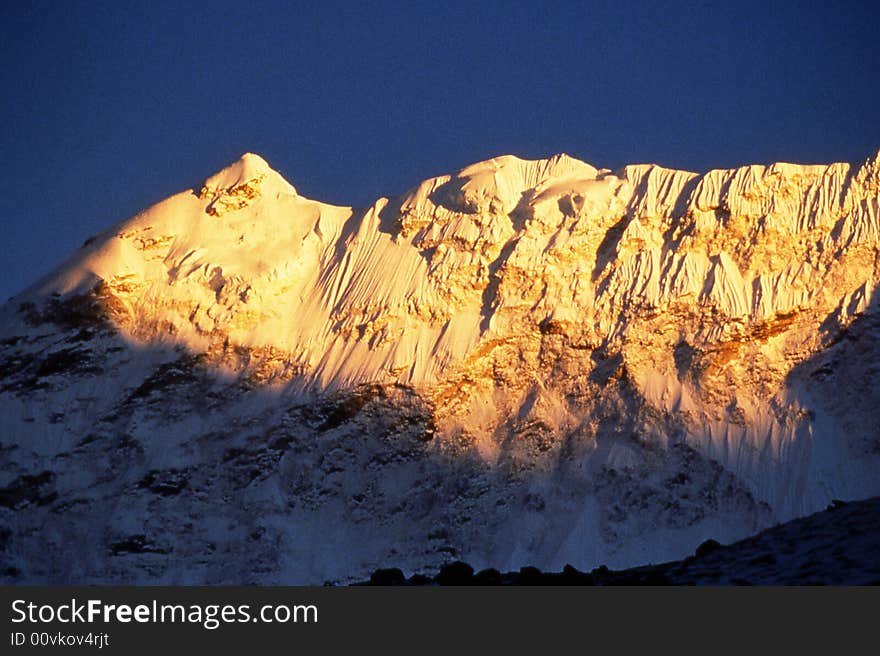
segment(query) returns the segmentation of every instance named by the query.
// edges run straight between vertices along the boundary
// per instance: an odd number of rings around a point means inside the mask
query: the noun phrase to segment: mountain
[[[0,545],[4,581],[34,583],[313,583],[358,581],[384,565],[426,574],[455,559],[497,569],[626,566],[683,558],[708,537],[728,543],[841,500],[880,496],[880,389],[873,383],[880,361],[875,287],[880,276],[880,153],[861,165],[757,165],[698,174],[647,165],[602,170],[563,154],[533,162],[505,155],[423,182],[405,194],[356,210],[306,199],[258,155],[249,154],[205,181],[88,240],[64,265],[0,307]]]

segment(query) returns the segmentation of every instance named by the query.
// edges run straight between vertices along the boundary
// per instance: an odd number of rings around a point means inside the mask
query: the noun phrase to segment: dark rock
[[[139,488],[148,490],[153,493],[162,496],[170,496],[177,495],[188,486],[188,474],[184,471],[173,469],[163,471],[151,470],[138,484]]]
[[[593,570],[590,574],[594,581],[596,585],[600,585],[606,583],[610,575],[610,571],[606,565],[601,565]]]
[[[720,543],[713,539],[707,539],[696,548],[695,555],[698,558],[703,558],[715,552],[723,546]]]
[[[547,581],[545,575],[537,567],[527,566],[521,568],[519,572],[519,585],[546,585]]]
[[[406,584],[406,579],[402,571],[398,568],[388,568],[386,569],[378,569],[373,572],[370,578],[370,585],[377,586],[394,586]]]
[[[351,420],[359,414],[368,403],[385,396],[385,392],[380,385],[372,384],[365,384],[360,386],[352,393],[342,396],[334,403],[324,409],[325,419],[318,427],[319,432],[333,429]]]
[[[496,569],[491,568],[482,570],[475,575],[473,581],[474,585],[502,585],[503,583],[502,574]]]
[[[560,579],[560,583],[563,585],[595,585],[595,582],[591,574],[578,570],[570,564],[566,564],[563,569]]]
[[[473,567],[466,563],[460,561],[456,561],[443,566],[440,571],[435,580],[440,585],[472,585],[474,572]]]
[[[142,534],[127,536],[129,537],[114,543],[110,547],[112,555],[116,556],[128,554],[155,553],[156,554],[168,554],[170,550],[156,546]]]
[[[35,475],[22,475],[17,478],[8,486],[0,489],[0,507],[17,508],[32,504],[41,506],[49,504],[56,499],[58,495],[54,490],[48,489],[55,478],[55,473],[48,471]]]

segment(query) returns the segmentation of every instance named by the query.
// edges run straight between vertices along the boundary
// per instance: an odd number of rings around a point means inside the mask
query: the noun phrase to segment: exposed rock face
[[[831,498],[855,499],[880,494],[880,462],[877,311],[871,298],[880,274],[880,155],[860,166],[752,166],[698,175],[649,165],[602,171],[563,154],[537,162],[502,156],[423,183],[402,196],[357,211],[307,200],[259,157],[250,154],[206,181],[202,190],[182,192],[91,240],[61,268],[4,306],[0,352],[3,437],[0,468],[0,515],[10,534],[1,542],[9,580],[321,583],[325,580],[358,580],[385,563],[428,571],[453,558],[496,568],[625,566],[680,557],[708,537],[735,540],[775,522],[824,508]]]

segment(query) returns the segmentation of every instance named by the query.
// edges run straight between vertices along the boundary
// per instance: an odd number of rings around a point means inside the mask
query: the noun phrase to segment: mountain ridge
[[[875,289],[880,273],[880,153],[862,165],[756,165],[699,174],[636,164],[611,172],[561,154],[539,161],[502,155],[420,183],[403,194],[358,210],[306,199],[258,155],[247,154],[194,189],[182,191],[89,240],[69,261],[2,307],[0,417],[7,432],[0,487],[59,526],[99,522],[102,538],[82,548],[103,553],[87,578],[104,580],[122,545],[159,545],[130,557],[149,560],[160,550],[184,550],[214,573],[194,580],[243,580],[255,571],[197,552],[194,541],[169,528],[172,547],[149,535],[159,509],[186,500],[214,517],[264,509],[274,545],[260,558],[266,581],[356,580],[405,544],[412,568],[430,568],[453,556],[498,567],[556,563],[628,565],[683,555],[708,536],[734,541],[775,522],[824,508],[831,499],[876,496],[879,444],[872,428],[879,398],[869,383],[878,355]],[[365,544],[334,560],[317,554],[334,532]],[[146,581],[185,575],[170,564],[141,564]],[[111,501],[142,510],[107,521],[96,519]],[[15,503],[4,510],[20,536],[33,528]],[[329,535],[298,542],[295,534],[302,526],[323,527]],[[76,502],[83,517],[60,518],[51,508]],[[240,548],[195,524],[206,542]],[[73,577],[70,562],[30,569],[56,568]],[[213,508],[205,499],[209,493],[228,500]],[[104,472],[86,462],[109,462]]]

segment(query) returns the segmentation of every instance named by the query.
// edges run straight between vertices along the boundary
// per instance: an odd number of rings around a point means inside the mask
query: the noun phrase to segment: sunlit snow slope
[[[86,242],[63,266],[3,306],[0,353],[0,544],[5,580],[25,582],[213,582],[317,583],[360,579],[383,564],[429,572],[451,558],[493,568],[627,566],[682,557],[708,536],[729,542],[781,521],[824,508],[832,498],[855,499],[880,494],[878,311],[872,297],[880,272],[880,155],[859,166],[775,164],[697,174],[641,164],[610,172],[561,154],[538,162],[503,156],[422,183],[402,196],[378,200],[365,211],[306,200],[257,155],[247,154],[197,188],[179,193]]]

